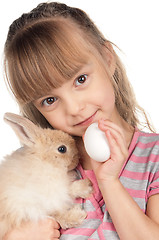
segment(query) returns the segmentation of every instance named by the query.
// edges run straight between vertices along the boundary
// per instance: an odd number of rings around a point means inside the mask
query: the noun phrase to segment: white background
[[[81,8],[87,12],[107,38],[116,44],[124,52],[121,56],[126,66],[129,78],[134,89],[139,103],[149,114],[156,129],[159,133],[159,73],[159,12],[158,14],[159,4],[158,0],[95,0],[97,1],[89,0],[63,0],[64,3]],[[5,86],[3,78],[2,60],[2,56],[4,44],[8,30],[10,24],[23,13],[29,11],[42,1],[36,0],[9,0],[5,0],[1,6],[0,23],[0,55],[1,59],[0,78],[0,159],[5,155],[9,153],[13,150],[19,147],[19,141],[10,127],[3,122],[3,116],[5,112],[11,112],[18,113],[18,107]]]

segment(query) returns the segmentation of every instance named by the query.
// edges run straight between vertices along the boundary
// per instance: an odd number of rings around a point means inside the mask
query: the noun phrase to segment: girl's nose
[[[67,113],[68,114],[74,116],[81,112],[84,108],[85,104],[84,105],[84,100],[80,98],[77,98],[77,96],[71,98],[71,97],[70,95],[69,100],[68,98],[65,102],[65,110]]]

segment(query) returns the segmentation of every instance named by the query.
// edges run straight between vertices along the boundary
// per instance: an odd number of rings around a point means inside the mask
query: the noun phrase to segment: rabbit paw
[[[90,196],[93,192],[93,187],[91,181],[88,179],[83,179],[75,181],[71,184],[70,189],[70,193],[73,198],[79,198],[77,197],[86,198],[90,197]]]
[[[78,205],[75,205],[71,208],[61,215],[59,216],[61,217],[57,216],[56,215],[56,219],[60,224],[63,230],[64,229],[76,227],[80,225],[81,225],[85,218],[86,218],[87,214],[84,210],[82,210],[80,205],[76,204]]]
[[[93,192],[93,187],[92,182],[88,179],[82,179],[84,180],[79,180],[80,182],[81,187],[81,191],[79,196],[82,198],[86,198],[90,197]]]

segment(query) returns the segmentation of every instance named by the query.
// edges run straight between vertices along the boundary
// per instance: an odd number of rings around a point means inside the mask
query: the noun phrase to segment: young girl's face
[[[89,60],[70,81],[64,83],[61,87],[52,89],[51,88],[49,94],[34,101],[35,106],[55,129],[59,129],[64,131],[72,135],[78,136],[82,136],[88,126],[92,123],[97,121],[101,119],[107,119],[115,121],[119,118],[115,105],[115,97],[113,88],[110,80],[105,70],[97,60],[93,56]]]

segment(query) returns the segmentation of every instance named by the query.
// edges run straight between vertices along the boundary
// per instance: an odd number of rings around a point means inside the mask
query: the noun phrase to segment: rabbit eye
[[[58,150],[60,153],[66,153],[67,149],[66,146],[63,145],[59,147]]]

